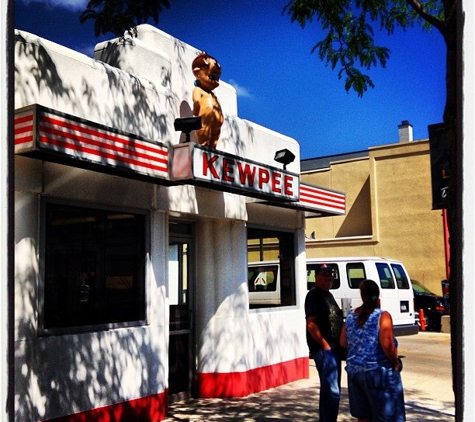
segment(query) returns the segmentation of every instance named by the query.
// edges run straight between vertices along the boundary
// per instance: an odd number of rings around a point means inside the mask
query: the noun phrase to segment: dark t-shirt
[[[306,317],[312,316],[316,318],[316,323],[322,335],[332,348],[338,351],[340,348],[339,344],[340,336],[343,324],[343,313],[335,300],[331,292],[327,292],[315,286],[307,293],[305,301],[305,311]],[[322,348],[320,346],[307,330],[306,335],[308,347],[312,356]]]

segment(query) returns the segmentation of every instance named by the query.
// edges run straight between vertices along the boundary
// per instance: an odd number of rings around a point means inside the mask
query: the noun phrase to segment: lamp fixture
[[[180,131],[186,134],[186,142],[190,142],[190,132],[193,130],[197,130],[202,128],[201,115],[196,117],[192,117],[176,118],[174,122],[174,127],[176,131]]]
[[[295,157],[295,156],[292,152],[287,149],[284,149],[276,151],[275,155],[274,160],[282,164],[283,164],[283,169],[286,170],[286,166],[290,163],[294,161]]]

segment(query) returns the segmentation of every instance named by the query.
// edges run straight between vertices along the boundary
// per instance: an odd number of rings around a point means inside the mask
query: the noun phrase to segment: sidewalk
[[[319,379],[314,363],[310,361],[310,379],[301,380],[242,398],[224,399],[197,399],[184,402],[178,402],[171,405],[169,411],[169,416],[163,422],[190,421],[218,421],[225,422],[230,421],[253,422],[318,422],[317,414]],[[406,412],[407,422],[437,421],[442,422],[454,422],[455,409],[453,401],[444,401],[435,396],[430,397],[418,388],[417,380],[409,375],[403,378],[406,402]],[[340,404],[340,411],[339,422],[356,421],[349,414],[346,374],[343,370],[342,389],[342,398]]]

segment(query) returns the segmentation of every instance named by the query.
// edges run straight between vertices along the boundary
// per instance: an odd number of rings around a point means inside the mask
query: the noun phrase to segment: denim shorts
[[[373,370],[361,372],[352,375],[348,374],[348,389],[350,408],[350,412],[352,416],[360,419],[370,419],[376,422],[405,422],[405,408],[403,388],[400,372],[390,368],[381,367]]]

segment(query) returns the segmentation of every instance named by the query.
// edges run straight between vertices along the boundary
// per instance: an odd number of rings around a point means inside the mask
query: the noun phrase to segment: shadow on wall
[[[75,413],[96,407],[101,403],[108,404],[136,398],[137,390],[146,397],[152,391],[160,391],[166,381],[166,367],[157,357],[160,351],[146,331],[157,327],[145,327],[125,328],[101,332],[44,337],[39,336],[40,323],[38,317],[40,304],[38,288],[41,284],[38,247],[33,240],[25,237],[17,240],[15,253],[16,325],[15,352],[15,420],[30,421],[56,417],[65,404]],[[103,63],[92,60],[88,75],[75,70],[60,68],[54,58],[61,53],[48,51],[41,43],[34,43],[20,32],[15,33],[15,92],[17,107],[38,103],[43,96],[51,102],[44,105],[160,142],[169,143],[175,138],[172,132],[174,118],[178,115],[178,102],[171,90],[159,90],[152,84]],[[232,116],[225,121],[228,127],[223,142],[232,145],[238,156],[245,149],[244,138],[254,143],[254,129],[249,123]],[[277,354],[275,336],[285,333],[283,326],[271,330],[267,321],[256,317],[259,325],[257,332],[266,332],[265,347],[258,350],[257,363],[265,364],[267,355]],[[236,342],[255,343],[252,326],[238,327]],[[249,359],[243,348],[242,354],[234,357],[236,370]],[[101,92],[90,75],[102,77],[109,90],[101,88]],[[238,305],[238,312],[248,312],[248,301]],[[298,343],[291,334],[284,344],[291,345]],[[163,85],[169,84],[170,77],[164,74]],[[156,331],[152,338],[166,336]],[[220,354],[218,344],[218,359],[228,359]],[[209,359],[217,359],[213,352]],[[189,71],[183,62],[183,71]],[[230,333],[222,329],[223,336]],[[109,96],[103,99],[104,91]],[[193,201],[191,194],[187,201]],[[127,419],[115,419],[123,422]]]
[[[100,332],[44,337],[39,336],[39,288],[41,282],[38,245],[31,238],[23,237],[16,240],[15,255],[15,311],[16,315],[15,356],[15,421],[33,421],[60,416],[59,412],[66,406],[74,412],[90,409],[102,404],[108,404],[145,396],[164,390],[166,381],[166,368],[157,356],[166,356],[150,338],[165,337],[164,327],[135,327]],[[61,110],[61,104],[68,104],[68,112],[91,120],[95,114],[96,120],[124,130],[136,132],[136,128],[143,127],[147,133],[140,134],[152,139],[170,140],[169,123],[173,109],[168,107],[164,102],[173,100],[170,96],[163,99],[156,95],[158,102],[150,103],[148,92],[154,87],[144,85],[140,80],[130,75],[127,79],[114,68],[101,64],[96,64],[105,72],[112,97],[117,99],[106,104],[84,74],[76,85],[69,79],[63,79],[52,55],[43,45],[31,43],[20,33],[16,33],[15,89],[17,101],[21,106],[39,102],[42,93],[48,91],[52,102]],[[155,330],[153,337],[145,332],[151,329]],[[142,125],[144,121],[152,122],[152,125]],[[126,417],[115,420],[126,422]],[[126,103],[122,100],[125,96],[129,99]]]
[[[179,142],[173,126],[175,118],[184,116],[191,113],[191,106],[185,99],[191,98],[191,87],[187,87],[185,82],[181,84],[184,91],[177,94],[171,85],[172,81],[169,69],[161,68],[160,88],[145,79],[135,76],[103,62],[91,59],[71,50],[46,47],[42,44],[42,40],[32,35],[15,31],[15,108],[37,103],[62,111],[152,140],[167,144]],[[240,156],[246,156],[245,143],[255,144],[255,129],[250,123],[235,116],[226,116],[219,143],[224,151]],[[180,77],[183,81],[189,80],[190,64],[185,62],[185,45],[177,39],[174,45]],[[109,62],[118,64],[120,53],[118,49],[111,48],[106,51]],[[69,57],[66,65],[58,59],[65,60],[66,52],[79,55],[77,61]],[[131,42],[126,39],[124,43]]]
[[[40,102],[44,105],[83,118],[164,143],[171,142],[173,122],[177,107],[171,91],[164,90],[158,91],[153,84],[121,71],[111,66],[91,59],[90,63],[78,61],[78,65],[84,68],[71,69],[71,64],[59,66],[59,61],[55,62],[55,57],[60,57],[62,53],[46,49],[37,38],[32,39],[25,37],[23,33],[15,32],[15,41],[16,58],[15,65],[15,92],[16,108]],[[108,85],[108,89],[97,85],[101,77]],[[52,104],[45,104],[48,100]],[[75,71],[74,75],[69,73]]]
[[[17,243],[15,253],[16,258],[15,279],[16,290],[21,288],[21,294],[16,294],[16,331],[19,337],[15,339],[15,421],[33,421],[57,417],[65,406],[73,412],[95,408],[101,403],[108,404],[124,401],[124,398],[134,399],[149,396],[151,392],[164,391],[165,367],[157,357],[164,354],[150,340],[151,336],[146,334],[146,330],[155,329],[154,337],[166,337],[162,327],[135,327],[100,332],[44,337],[38,336],[36,319],[32,316],[38,314],[38,300],[36,287],[40,278],[38,271],[37,251],[32,239],[23,238]],[[115,422],[127,422],[129,419],[119,417]]]
[[[351,207],[343,217],[332,217],[337,219],[342,218],[344,219],[343,223],[337,233],[336,237],[370,236],[372,236],[372,222],[371,205],[370,182],[369,175],[354,201]]]
[[[221,385],[212,385],[213,394],[223,397],[230,397],[234,394],[240,395],[240,391],[251,392],[256,392],[279,384],[288,375],[273,371],[261,371],[258,379],[250,368],[262,369],[269,367],[270,363],[285,363],[291,357],[302,357],[302,335],[298,334],[299,327],[292,326],[292,322],[296,318],[289,318],[289,314],[278,310],[274,312],[258,313],[249,312],[248,296],[243,291],[248,289],[246,281],[236,293],[228,295],[221,303],[216,314],[211,317],[200,334],[199,347],[200,355],[198,372],[207,373],[221,373],[220,368],[226,368],[232,374],[240,374],[239,378],[244,384],[240,386],[232,384],[234,378],[230,375],[228,383]],[[231,326],[229,315],[238,315]],[[306,330],[303,323],[300,330]]]

